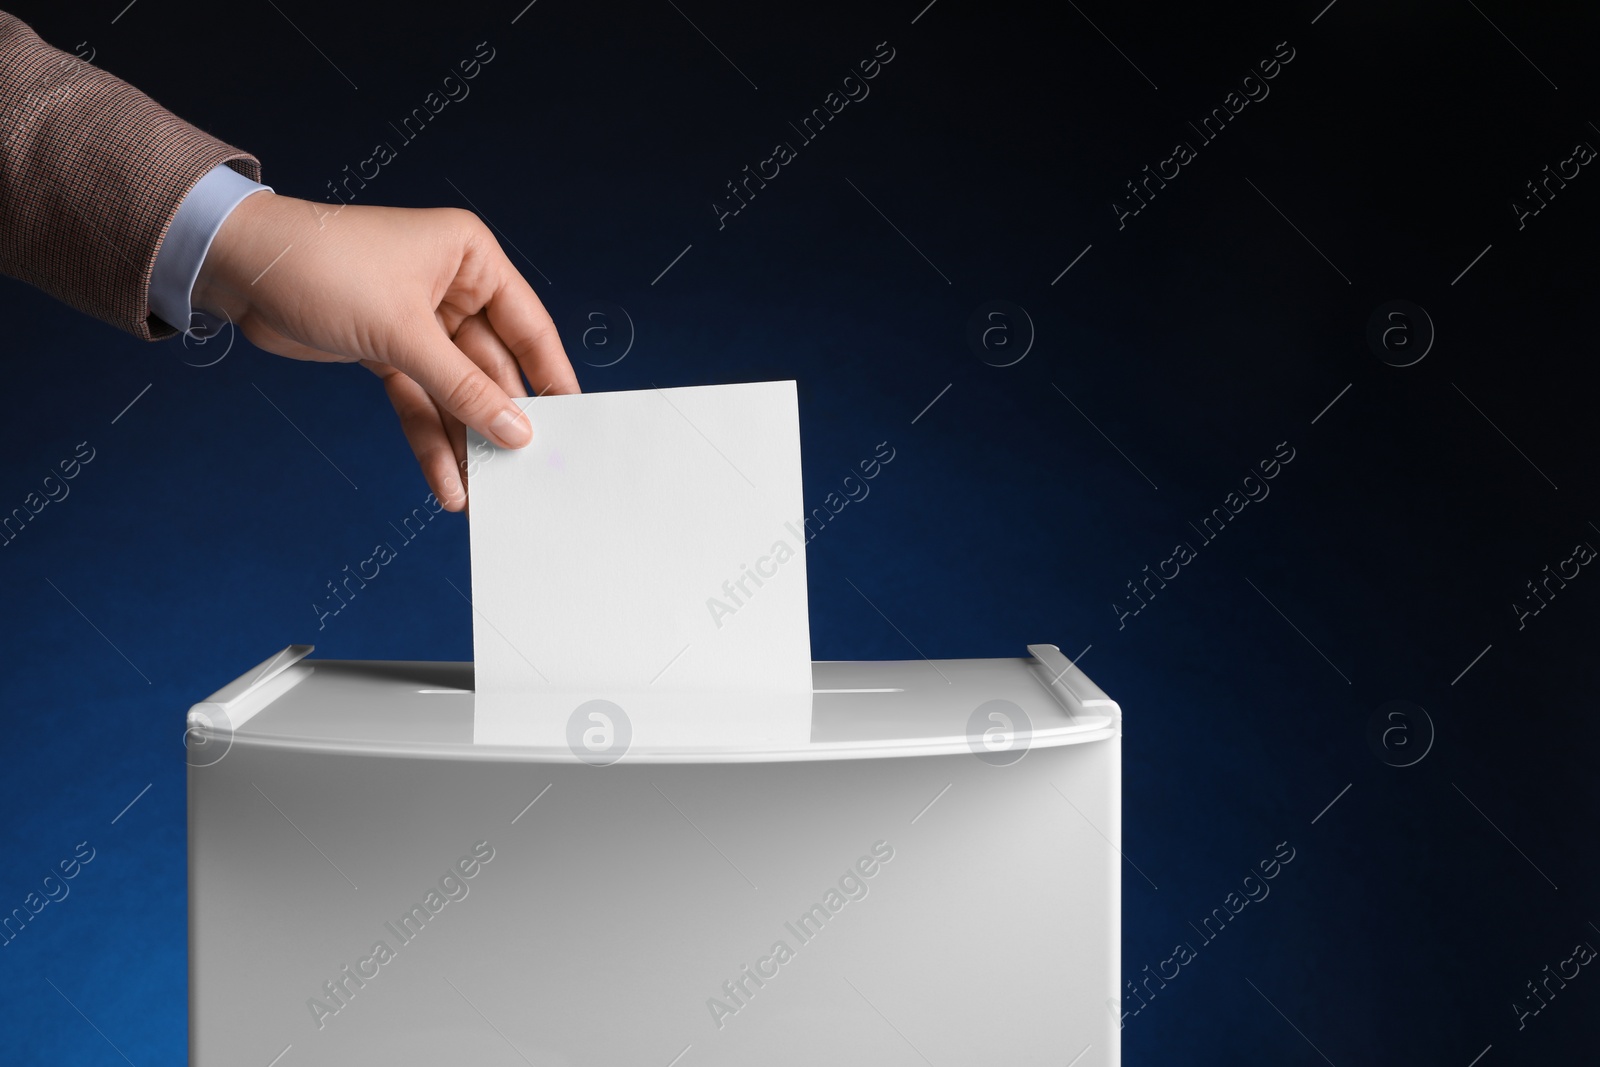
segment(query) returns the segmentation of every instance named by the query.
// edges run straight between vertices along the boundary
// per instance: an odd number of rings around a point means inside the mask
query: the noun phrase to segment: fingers
[[[431,396],[439,411],[455,417],[501,447],[521,448],[532,439],[532,428],[520,409],[512,402],[506,390],[451,341],[436,320],[420,318],[399,328],[383,361],[402,372]]]
[[[433,494],[448,511],[461,511],[466,504],[466,495],[460,472],[464,470],[465,452],[464,430],[459,421],[441,411],[423,388],[405,374],[380,365],[365,363],[380,376],[405,434]]]
[[[475,363],[486,371],[509,396],[520,397],[527,395],[518,363],[512,353],[496,334],[485,313],[480,312],[464,319],[453,335],[453,342]]]
[[[454,344],[482,369],[511,397],[527,396],[515,358],[494,333],[484,314],[480,313],[464,319],[453,337]],[[446,503],[450,511],[459,509],[447,494],[459,486],[466,492],[465,477],[467,452],[465,427],[459,419],[440,410],[439,405],[428,398],[433,420],[441,424],[455,461],[456,477],[443,492],[430,474],[429,482],[439,500]],[[404,402],[408,411],[416,410],[425,425],[415,434],[407,427],[406,434],[421,462],[422,449],[437,450],[437,440],[432,423],[427,421],[428,412],[411,399],[394,402],[398,413]],[[387,381],[389,377],[406,377],[401,372],[385,364],[364,360],[362,364]],[[409,391],[401,387],[402,396],[409,396]]]
[[[463,486],[464,497],[469,490],[466,484],[467,456],[465,427],[459,420],[447,414],[440,413],[440,418],[450,445],[455,464],[454,468]],[[467,506],[464,499],[463,507]]]
[[[576,393],[580,391],[577,379],[551,318],[531,287],[497,246],[493,245],[489,252],[499,260],[493,269],[499,280],[485,307],[490,324],[516,359],[536,395]]]

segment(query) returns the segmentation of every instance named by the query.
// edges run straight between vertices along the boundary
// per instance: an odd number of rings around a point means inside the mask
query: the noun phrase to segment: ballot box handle
[[[291,645],[263,661],[208,697],[202,703],[229,708],[235,706],[311,653],[315,647],[311,645]]]
[[[1031,644],[1026,647],[1030,655],[1044,671],[1044,681],[1054,695],[1072,715],[1083,714],[1108,715],[1120,724],[1121,716],[1120,706],[1091,681],[1058,647],[1052,644]]]
[[[295,685],[314,672],[314,666],[300,662],[315,649],[310,645],[291,645],[265,660],[189,709],[186,719],[186,740],[192,735],[221,735],[229,738],[254,715]]]

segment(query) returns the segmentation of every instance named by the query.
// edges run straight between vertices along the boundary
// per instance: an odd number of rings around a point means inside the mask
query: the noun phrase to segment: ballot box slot
[[[904,692],[904,688],[837,688],[833,689],[812,689],[814,695],[865,694],[870,693],[895,693]]]

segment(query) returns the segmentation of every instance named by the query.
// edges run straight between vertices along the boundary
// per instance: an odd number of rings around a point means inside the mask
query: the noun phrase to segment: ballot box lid
[[[1032,749],[1095,742],[1121,735],[1121,709],[1054,645],[1040,644],[1020,658],[815,662],[811,693],[540,693],[494,698],[474,693],[471,662],[309,660],[310,646],[290,646],[189,709],[186,737],[190,766],[207,766],[240,745],[400,757],[582,762],[599,765],[621,762],[700,763],[880,758],[964,753],[1003,764]]]

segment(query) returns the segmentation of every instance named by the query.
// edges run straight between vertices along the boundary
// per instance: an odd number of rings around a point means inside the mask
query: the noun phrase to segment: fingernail
[[[521,448],[532,440],[532,429],[525,415],[515,405],[508,405],[489,423],[489,429],[502,445],[512,448]]]

